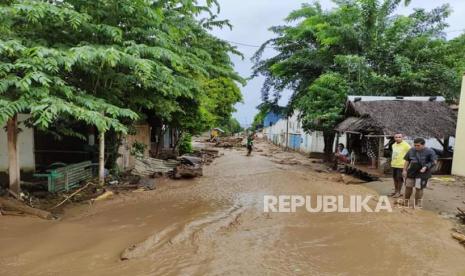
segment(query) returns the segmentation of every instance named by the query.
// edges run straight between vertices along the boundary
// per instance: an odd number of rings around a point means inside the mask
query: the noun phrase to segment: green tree
[[[211,9],[218,5],[212,0],[201,6],[196,1],[172,0],[146,1],[141,0],[95,1],[73,0],[55,1],[13,0],[0,3],[0,125],[21,112],[31,113],[31,125],[47,130],[58,118],[64,118],[68,121],[77,120],[96,127],[102,133],[112,129],[113,141],[118,140],[119,132],[125,132],[135,120],[155,116],[165,123],[179,127],[181,131],[194,132],[204,129],[215,120],[232,110],[232,106],[240,99],[238,84],[245,82],[233,69],[229,54],[239,54],[233,46],[209,34],[208,30],[213,27],[230,26],[227,21],[218,20]],[[204,11],[212,16],[199,20],[198,18]],[[209,85],[215,81],[224,85],[222,90],[219,85]],[[70,134],[72,130],[68,129],[63,134]],[[227,97],[220,97],[221,92]]]
[[[318,106],[339,106],[339,113],[343,110],[340,101],[331,102],[341,94],[338,88],[346,87],[345,94],[370,95],[393,95],[406,96],[437,95],[444,96],[451,101],[457,99],[459,78],[458,69],[463,63],[451,61],[451,42],[447,41],[443,32],[446,26],[445,20],[450,13],[449,5],[444,5],[430,11],[419,9],[407,16],[393,14],[402,1],[407,5],[411,1],[390,0],[347,0],[334,2],[337,6],[330,10],[323,10],[318,2],[303,5],[301,9],[292,12],[287,18],[287,25],[270,28],[277,36],[263,44],[254,57],[254,75],[264,75],[266,79],[262,91],[262,98],[266,101],[272,101],[270,91],[279,97],[281,90],[290,89],[294,91],[289,104],[290,109],[301,108],[303,118],[313,118],[316,113],[308,108],[314,100]],[[316,87],[326,87],[328,77],[336,78],[342,86],[321,90],[325,93],[338,93],[333,97],[313,98]],[[271,58],[261,59],[262,53],[267,46],[275,48],[278,53]],[[331,129],[337,122],[337,115],[335,120],[330,120],[333,125],[326,128]],[[326,99],[330,102],[322,104],[320,99]],[[332,144],[332,140],[328,137],[325,141]],[[315,128],[320,126],[309,124],[309,127]],[[333,114],[337,113],[337,109],[331,109]],[[460,47],[460,42],[455,42],[456,47]],[[326,131],[327,137],[333,135]]]

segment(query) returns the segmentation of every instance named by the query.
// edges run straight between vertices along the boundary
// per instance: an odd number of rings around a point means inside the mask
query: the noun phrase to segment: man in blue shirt
[[[405,156],[405,162],[402,175],[405,180],[405,189],[404,204],[408,206],[410,203],[410,198],[415,186],[415,201],[413,206],[417,206],[421,207],[421,202],[423,195],[423,189],[426,187],[428,179],[432,176],[432,169],[436,163],[437,159],[436,153],[432,149],[425,147],[425,140],[422,138],[418,138],[414,140],[414,147],[409,150]]]

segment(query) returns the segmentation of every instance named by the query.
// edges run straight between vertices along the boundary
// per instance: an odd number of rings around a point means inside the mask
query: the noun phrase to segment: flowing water
[[[301,208],[294,213],[263,213],[263,195],[367,195],[375,193],[361,186],[343,184],[334,180],[332,174],[315,172],[312,164],[292,165],[279,164],[269,155],[278,156],[267,145],[259,144],[266,154],[257,153],[247,158],[244,151],[229,150],[204,170],[204,176],[193,180],[161,181],[155,191],[128,194],[92,205],[80,205],[69,208],[62,220],[53,222],[21,217],[0,217],[0,275],[461,275],[465,275],[465,249],[450,237],[451,223],[426,210],[396,209],[391,213],[310,213]]]

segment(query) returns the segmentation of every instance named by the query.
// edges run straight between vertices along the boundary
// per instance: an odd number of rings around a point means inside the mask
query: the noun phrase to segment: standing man
[[[427,182],[431,176],[433,167],[436,163],[437,159],[437,155],[432,149],[425,147],[425,140],[422,138],[416,138],[414,141],[414,148],[410,149],[404,158],[405,162],[402,175],[406,179],[406,183],[404,201],[404,205],[410,206],[410,198],[415,186],[415,197],[414,206],[421,206],[421,202],[423,195],[423,189],[426,188]]]
[[[404,166],[405,161],[404,158],[410,149],[410,145],[403,140],[403,134],[397,133],[393,136],[395,141],[392,145],[392,149],[391,164],[393,174],[394,188],[394,193],[390,194],[393,198],[397,198],[401,196],[401,192],[403,184],[403,178],[402,173]]]
[[[254,140],[255,138],[255,132],[252,132],[247,138],[247,156],[250,156],[252,152]]]

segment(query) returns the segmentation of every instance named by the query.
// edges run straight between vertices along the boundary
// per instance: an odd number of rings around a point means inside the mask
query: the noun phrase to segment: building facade
[[[462,83],[462,87],[461,92],[459,108],[457,125],[456,134],[456,141],[454,150],[454,154],[452,170],[452,174],[461,176],[465,176],[465,108],[463,108],[465,105],[465,74]]]

